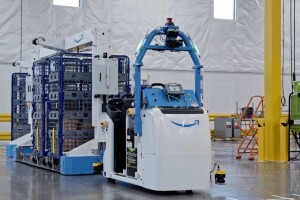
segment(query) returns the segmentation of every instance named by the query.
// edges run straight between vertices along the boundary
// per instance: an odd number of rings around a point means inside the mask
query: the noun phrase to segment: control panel
[[[183,94],[184,94],[183,88],[181,84],[175,83],[168,83],[167,85],[166,83],[164,89],[167,95],[170,95],[179,96]]]
[[[143,90],[143,107],[149,109],[154,107],[179,108],[194,108],[199,107],[199,105],[193,90],[179,90],[182,88],[175,86],[177,87],[169,88],[171,91],[171,93],[166,91],[166,86],[164,89],[158,88],[147,88]],[[177,92],[175,96],[173,92]]]
[[[118,94],[118,60],[116,59],[103,59],[101,60],[93,59],[93,95],[97,94],[116,95]]]

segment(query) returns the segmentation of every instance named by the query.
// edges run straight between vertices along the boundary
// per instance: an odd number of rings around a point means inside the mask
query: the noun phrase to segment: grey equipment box
[[[231,118],[222,117],[220,118],[215,118],[214,123],[215,137],[224,138],[237,138],[241,136],[241,133],[237,126],[237,119]]]

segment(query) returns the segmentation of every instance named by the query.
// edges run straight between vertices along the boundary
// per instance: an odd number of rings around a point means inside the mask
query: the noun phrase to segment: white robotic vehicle
[[[101,123],[106,131],[106,146],[103,163],[103,174],[108,180],[113,182],[117,180],[137,185],[151,190],[160,191],[185,191],[201,189],[210,187],[211,151],[211,146],[209,124],[209,120],[207,112],[202,106],[201,97],[202,92],[200,84],[202,79],[200,71],[202,67],[199,62],[197,50],[189,36],[180,31],[178,27],[173,24],[172,19],[168,19],[168,23],[164,26],[154,30],[145,36],[137,53],[137,57],[134,65],[135,71],[134,79],[135,83],[134,97],[127,95],[119,99],[113,99],[108,102],[107,113],[107,120]],[[195,90],[184,90],[181,84],[175,83],[165,84],[155,83],[141,90],[141,72],[142,60],[147,50],[166,51],[184,51],[188,52],[194,64],[195,76]],[[157,35],[165,36],[165,44],[161,45],[153,45],[152,41]]]

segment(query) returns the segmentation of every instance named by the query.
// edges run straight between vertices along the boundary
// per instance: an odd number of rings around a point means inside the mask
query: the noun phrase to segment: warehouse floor
[[[118,182],[115,184],[109,184],[101,175],[79,176],[64,176],[44,170],[11,161],[5,159],[5,143],[0,142],[0,199],[6,200],[13,199],[17,200],[22,199],[26,199],[37,200],[41,199],[48,200],[63,199],[81,200],[106,199],[112,200],[133,199],[143,200],[150,199],[198,199],[212,199],[221,200],[226,199],[230,200],[243,199],[247,200],[270,199],[300,199],[300,161],[295,161],[288,163],[259,163],[255,161],[249,161],[247,156],[243,156],[241,160],[236,160],[234,156],[237,142],[222,142],[218,141],[211,144],[215,153],[215,162],[219,163],[223,169],[227,171],[226,185],[217,185],[213,183],[211,189],[196,191],[192,194],[186,194],[182,192],[174,193],[157,193],[124,183]]]

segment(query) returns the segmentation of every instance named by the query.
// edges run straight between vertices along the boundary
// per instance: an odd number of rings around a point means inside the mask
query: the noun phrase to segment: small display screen
[[[180,84],[166,84],[165,86],[165,90],[167,94],[174,95],[180,95],[184,93],[183,90],[182,85]]]
[[[179,85],[169,85],[169,88],[170,92],[181,92],[181,89]]]

